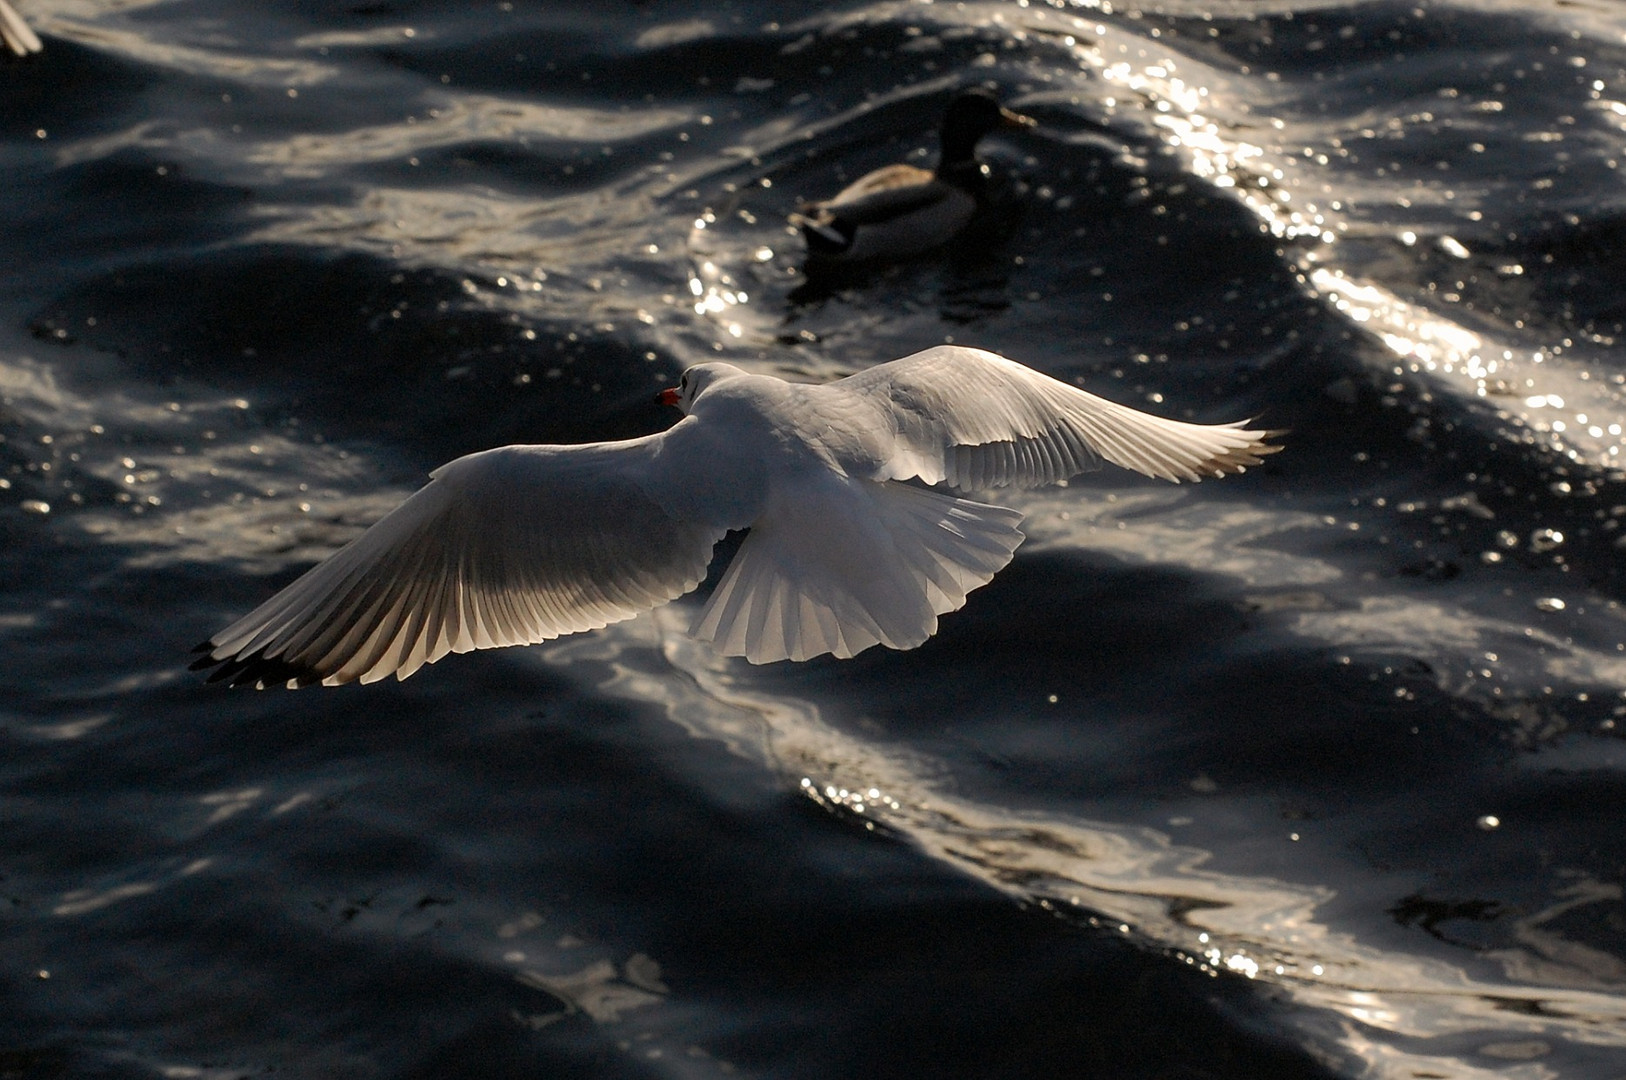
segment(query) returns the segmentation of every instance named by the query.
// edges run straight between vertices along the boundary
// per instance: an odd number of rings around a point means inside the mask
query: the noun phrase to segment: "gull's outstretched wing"
[[[209,680],[253,685],[371,682],[392,674],[402,679],[451,652],[537,642],[625,619],[674,599],[700,584],[716,543],[733,521],[691,496],[666,497],[680,477],[667,433],[629,441],[571,446],[510,446],[462,457],[436,470],[430,483],[347,546],[197,649],[205,654],[193,668],[220,665]]]
[[[42,51],[43,43],[6,0],[0,0],[0,41],[17,56],[24,56]]]
[[[1054,483],[1095,467],[1101,459],[1152,476],[1178,482],[1237,472],[1281,448],[1264,441],[1277,432],[1245,429],[1244,422],[1205,426],[1163,418],[1108,401],[992,353],[965,347],[941,346],[872,368],[827,386],[830,393],[854,395],[857,412],[879,413],[870,422],[891,425],[896,439],[881,448],[883,460],[873,478],[918,479],[966,490],[1014,485],[1028,487]]]

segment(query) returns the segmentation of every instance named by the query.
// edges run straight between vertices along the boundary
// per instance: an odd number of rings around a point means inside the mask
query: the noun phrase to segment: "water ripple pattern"
[[[1025,0],[663,3],[187,3],[182,0],[12,0],[45,48],[0,64],[0,736],[0,1077],[1073,1076],[1617,1078],[1626,1068],[1626,359],[1625,15],[1601,3]],[[705,359],[801,379],[829,379],[945,341],[992,349],[1132,406],[1202,423],[1257,417],[1287,448],[1240,478],[1178,487],[1105,471],[1014,497],[1028,537],[1012,564],[917,650],[759,667],[721,659],[683,633],[703,597],[549,646],[450,657],[398,686],[227,693],[187,673],[188,649],[363,531],[452,456],[505,443],[626,439],[674,422],[653,393]],[[809,275],[789,214],[885,163],[932,164],[945,103],[980,84],[1040,124],[986,138],[987,205],[965,234],[927,258]]]

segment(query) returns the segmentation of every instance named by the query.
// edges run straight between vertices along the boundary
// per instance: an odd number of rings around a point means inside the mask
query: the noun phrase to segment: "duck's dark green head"
[[[984,135],[1001,128],[1018,129],[1036,126],[1036,120],[1003,107],[989,90],[974,87],[959,94],[950,104],[946,112],[941,131],[942,155],[939,170],[965,164],[974,159],[976,144]]]

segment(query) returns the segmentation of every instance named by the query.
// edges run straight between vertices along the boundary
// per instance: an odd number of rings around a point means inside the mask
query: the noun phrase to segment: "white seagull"
[[[1201,425],[1165,419],[1105,400],[988,351],[941,345],[824,385],[797,384],[716,362],[694,366],[658,398],[687,414],[665,432],[629,440],[575,445],[513,445],[468,455],[436,469],[429,484],[334,555],[197,648],[196,669],[216,667],[209,680],[245,686],[368,683],[394,674],[399,680],[450,653],[544,641],[627,619],[688,593],[703,581],[716,543],[730,530],[750,530],[690,631],[725,654],[761,663],[831,654],[846,659],[878,643],[901,651],[924,643],[949,613],[1009,562],[1022,539],[1020,512],[945,492],[1051,484],[1090,469],[1102,460],[1174,482],[1237,472],[1281,448],[1241,423]]]

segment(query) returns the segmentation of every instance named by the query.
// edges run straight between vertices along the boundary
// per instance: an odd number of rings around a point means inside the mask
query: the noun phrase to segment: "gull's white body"
[[[429,484],[345,548],[203,645],[199,667],[223,665],[213,677],[237,683],[334,684],[405,676],[451,652],[536,642],[629,618],[693,590],[705,576],[714,543],[731,529],[751,529],[692,630],[724,653],[759,663],[829,654],[847,658],[875,644],[912,649],[936,632],[937,620],[1008,563],[1021,540],[1020,513],[920,485],[964,489],[1052,484],[1107,461],[1174,482],[1237,471],[1274,450],[1265,431],[1167,420],[1106,401],[989,352],[945,345],[824,385],[792,384],[718,363],[691,367],[673,398],[688,415],[664,433],[627,441],[570,446],[511,446],[469,455],[438,469]]]
[[[0,41],[17,56],[24,56],[42,51],[43,43],[6,0],[0,0]]]

